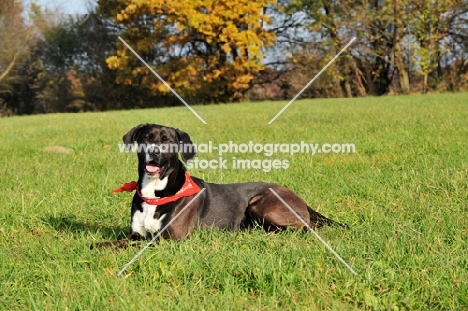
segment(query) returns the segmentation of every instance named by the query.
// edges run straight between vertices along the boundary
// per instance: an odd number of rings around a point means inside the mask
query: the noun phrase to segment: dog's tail
[[[349,228],[348,224],[343,223],[339,223],[333,220],[328,218],[314,210],[310,207],[308,207],[308,209],[310,217],[310,222],[318,228],[322,227],[326,225],[330,226],[334,225],[338,225],[344,228]]]

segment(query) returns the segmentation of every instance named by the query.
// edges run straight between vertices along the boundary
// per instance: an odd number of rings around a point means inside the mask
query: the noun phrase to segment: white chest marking
[[[157,177],[148,177],[145,175],[143,179],[142,184],[141,193],[143,197],[150,198],[155,198],[155,191],[160,191],[165,189],[167,185],[168,181],[168,177],[167,176],[163,179],[162,180]]]
[[[143,212],[137,211],[133,215],[131,227],[133,231],[138,232],[142,237],[146,236],[146,233],[149,232],[153,234],[161,229],[162,225],[162,221],[166,215],[163,215],[159,218],[155,218],[154,216],[157,206],[155,205],[150,205],[144,202],[142,204]]]
[[[157,206],[148,204],[144,202],[141,204],[143,211],[136,211],[133,216],[131,226],[132,231],[138,232],[141,236],[145,237],[147,232],[153,234],[161,229],[162,225],[162,220],[166,217],[163,215],[157,219],[154,217]],[[141,190],[141,195],[146,198],[156,198],[155,191],[160,191],[165,189],[169,180],[167,176],[161,180],[158,176],[151,177],[145,175],[143,178]]]

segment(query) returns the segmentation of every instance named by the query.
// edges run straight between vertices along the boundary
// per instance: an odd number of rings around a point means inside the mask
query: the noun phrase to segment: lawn
[[[351,99],[317,99],[296,101],[271,125],[266,124],[287,102],[199,106],[193,107],[208,124],[202,124],[186,107],[95,113],[38,115],[1,119],[0,174],[0,310],[268,310],[275,309],[322,310],[468,310],[468,93]],[[283,184],[300,194],[313,208],[334,219],[348,224],[351,228],[325,227],[317,233],[358,273],[353,275],[310,233],[295,231],[267,234],[260,229],[249,232],[199,231],[181,242],[163,241],[147,250],[119,277],[117,272],[139,252],[134,248],[118,250],[89,250],[91,242],[118,239],[128,231],[131,193],[112,194],[111,190],[137,177],[135,154],[118,152],[121,138],[132,126],[147,122],[177,127],[189,133],[195,143],[300,143],[354,143],[356,153],[337,154],[277,153],[269,157],[252,153],[222,155],[229,165],[233,159],[277,159],[288,162],[288,168],[279,168],[266,172],[260,169],[211,169],[193,168],[190,173],[211,182],[223,183],[262,180]],[[219,154],[199,153],[199,159],[219,159]]]

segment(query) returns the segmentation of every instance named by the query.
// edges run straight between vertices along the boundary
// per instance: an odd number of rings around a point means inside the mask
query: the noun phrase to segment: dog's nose
[[[156,144],[152,144],[150,145],[148,150],[150,154],[152,154],[159,155],[161,152],[159,146],[156,145]]]

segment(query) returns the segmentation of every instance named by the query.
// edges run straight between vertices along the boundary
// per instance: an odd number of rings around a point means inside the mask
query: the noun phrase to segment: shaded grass
[[[442,94],[437,95],[353,99],[306,100],[296,102],[270,126],[266,124],[286,103],[278,102],[194,107],[209,125],[203,125],[185,107],[145,110],[79,114],[59,114],[1,119],[1,140],[0,157],[5,165],[0,167],[0,247],[1,253],[0,308],[7,310],[32,309],[149,309],[318,309],[340,310],[345,309],[407,309],[458,310],[468,308],[467,210],[468,200],[468,94]],[[87,248],[91,242],[116,239],[124,235],[128,226],[131,195],[111,195],[110,191],[126,181],[136,179],[136,155],[119,153],[117,145],[123,135],[134,125],[147,122],[163,124],[184,129],[196,143],[211,141],[218,143],[235,142],[296,143],[302,141],[314,143],[355,143],[357,154],[297,155],[277,154],[271,157],[290,161],[288,170],[225,170],[195,169],[191,173],[208,181],[221,183],[261,180],[284,184],[298,193],[313,207],[331,218],[348,223],[352,229],[326,228],[319,233],[359,273],[355,278],[312,235],[291,231],[268,236],[260,230],[232,233],[209,230],[197,232],[183,243],[164,241],[147,251],[129,268],[125,277],[115,277],[118,270],[135,255],[136,249],[92,251]],[[62,146],[74,149],[72,154],[43,152],[46,146]],[[264,159],[256,154],[228,155],[224,158]],[[198,156],[204,159],[217,159],[217,154],[203,153]]]

